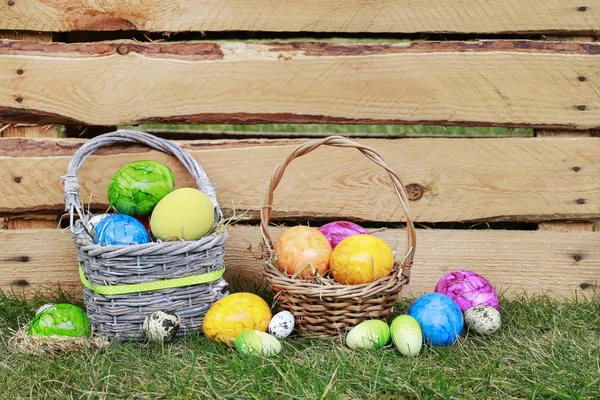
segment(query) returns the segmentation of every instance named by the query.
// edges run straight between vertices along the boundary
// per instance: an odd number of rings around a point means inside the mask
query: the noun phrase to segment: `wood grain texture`
[[[498,291],[510,297],[523,294],[547,294],[559,298],[590,295],[597,286],[600,279],[600,233],[592,232],[492,231],[444,230],[417,230],[418,243],[410,284],[402,290],[402,296],[411,297],[432,291],[437,281],[446,273],[456,269],[466,269],[478,272],[490,280]],[[81,287],[77,273],[76,250],[69,234],[52,228],[27,231],[0,231],[0,244],[2,251],[0,258],[0,289],[20,291],[34,290],[40,286],[54,287],[59,283],[63,289],[80,293]],[[230,238],[226,245],[227,281],[261,285],[263,261],[256,258],[259,254],[260,234],[258,226],[233,226],[229,228]],[[392,229],[377,233],[393,247],[403,247],[405,238],[404,231]],[[276,238],[281,232],[282,228],[272,228]]]
[[[585,220],[600,218],[600,138],[541,138],[451,139],[432,138],[428,139],[361,139],[357,141],[375,148],[399,175],[404,185],[417,184],[423,188],[423,197],[410,203],[414,220],[418,222]],[[275,194],[274,218],[345,219],[368,221],[395,222],[405,220],[385,173],[357,152],[350,149],[323,148],[292,162]],[[256,219],[274,167],[305,140],[282,139],[278,140],[250,140],[177,142],[196,158],[216,185],[220,205],[230,216],[232,208],[239,214],[247,212],[246,219]],[[60,178],[64,173],[73,153],[85,141],[76,139],[3,139],[0,143],[0,212],[9,213],[64,209],[63,190]],[[172,157],[139,146],[103,148],[85,162],[80,172],[81,198],[85,204],[91,203],[95,209],[107,209],[107,186],[116,170],[128,163],[142,159],[156,159],[171,167],[176,177],[176,187],[194,187],[188,172]]]
[[[334,0],[176,0],[167,2],[152,0],[133,1],[49,0],[15,1],[13,7],[4,2],[0,6],[0,29],[42,30],[51,31],[90,30],[195,31],[280,31],[347,32],[449,32],[462,33],[549,32],[562,31],[595,32],[599,30],[600,10],[590,2],[571,0],[507,0],[503,1],[459,0],[444,2],[433,0],[383,0],[375,2],[366,0],[348,0],[341,4]]]
[[[576,129],[600,127],[600,43],[508,41],[454,42],[421,42],[379,45],[346,45],[331,43],[193,43],[147,44],[116,42],[65,44],[0,41],[0,113],[5,121],[12,122],[113,125],[149,122],[180,123],[245,123],[278,122],[305,123],[370,123],[374,124],[413,123],[537,127]]]

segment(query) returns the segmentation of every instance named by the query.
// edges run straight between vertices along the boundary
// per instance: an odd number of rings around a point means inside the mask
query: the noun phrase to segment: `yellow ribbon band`
[[[79,263],[79,273],[81,281],[85,287],[97,293],[104,295],[110,295],[127,294],[157,290],[175,288],[207,283],[215,281],[221,278],[224,274],[225,268],[212,272],[186,277],[155,281],[146,283],[136,284],[129,284],[110,286],[106,286],[92,285],[85,276],[81,263]]]

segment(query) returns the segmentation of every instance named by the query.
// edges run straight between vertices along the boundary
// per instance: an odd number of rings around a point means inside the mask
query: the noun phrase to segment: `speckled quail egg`
[[[152,342],[161,343],[167,342],[173,338],[180,327],[180,317],[176,313],[169,311],[156,311],[147,315],[143,324],[143,332],[146,338]]]
[[[465,325],[470,332],[480,335],[490,335],[500,329],[501,325],[501,319],[500,312],[493,307],[486,305],[480,305],[469,308],[465,311],[464,316]]]
[[[268,331],[273,335],[279,339],[283,339],[287,337],[292,333],[295,323],[295,319],[293,315],[288,311],[282,311],[273,316],[269,324]]]

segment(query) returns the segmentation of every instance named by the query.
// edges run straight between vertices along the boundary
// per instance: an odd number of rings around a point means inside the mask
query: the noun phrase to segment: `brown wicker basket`
[[[407,194],[403,185],[396,174],[375,150],[340,136],[332,136],[326,138],[307,142],[299,146],[283,161],[274,170],[261,212],[261,228],[265,259],[265,271],[267,280],[275,294],[281,309],[289,311],[295,316],[297,332],[300,336],[319,335],[335,335],[354,326],[367,319],[382,319],[389,315],[403,286],[408,284],[416,245],[416,233],[410,214]],[[330,280],[317,280],[309,281],[292,278],[282,272],[278,267],[268,226],[272,213],[274,191],[281,180],[286,168],[293,160],[314,150],[323,145],[357,149],[365,156],[386,171],[391,179],[391,183],[406,214],[408,239],[404,256],[399,259],[397,255],[392,273],[388,276],[370,283],[357,285],[343,285]]]

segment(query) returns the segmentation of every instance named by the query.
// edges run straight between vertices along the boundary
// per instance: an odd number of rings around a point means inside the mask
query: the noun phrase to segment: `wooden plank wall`
[[[0,289],[24,292],[57,285],[79,294],[81,287],[76,273],[75,250],[69,234],[56,228],[63,206],[61,178],[73,153],[86,139],[57,137],[56,124],[90,126],[148,123],[333,123],[400,124],[404,123],[535,128],[535,138],[406,138],[358,136],[357,140],[376,148],[412,189],[411,210],[419,228],[413,277],[404,297],[431,291],[437,279],[450,270],[463,268],[481,272],[507,295],[548,293],[558,298],[595,294],[600,275],[600,144],[600,43],[595,43],[600,27],[600,7],[569,0],[540,0],[493,2],[462,0],[452,2],[389,0],[378,2],[352,0],[339,7],[339,2],[303,0],[246,2],[216,0],[116,2],[34,0],[2,2],[0,10],[0,56],[0,215],[4,220],[0,234]],[[402,214],[384,174],[357,153],[344,149],[321,149],[292,163],[275,195],[275,223],[303,220],[316,224],[344,217],[381,230],[377,233],[394,247],[403,245]],[[212,134],[199,141],[192,133],[180,133],[186,140],[176,141],[197,159],[216,183],[222,208],[245,223],[231,225],[227,251],[228,279],[260,283],[258,211],[273,168],[304,139],[293,134],[220,138]],[[163,161],[173,168],[179,187],[194,185],[187,173],[171,157],[137,146],[116,146],[88,158],[81,172],[82,199],[97,211],[107,207],[106,186],[113,173],[124,164],[144,157]],[[185,42],[168,39],[171,33],[191,31],[222,39]],[[293,38],[320,34],[343,36],[351,33],[374,42],[349,43],[352,38],[303,40]],[[155,43],[134,30],[165,34]],[[253,40],[222,40],[248,37],[243,31],[254,31]],[[113,32],[87,34],[84,30]]]

